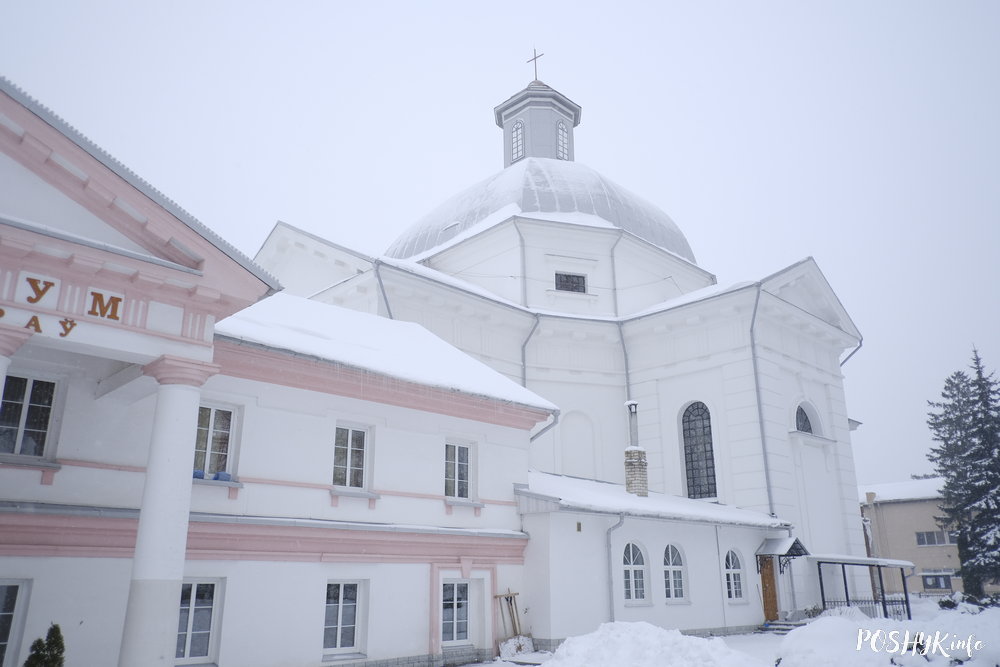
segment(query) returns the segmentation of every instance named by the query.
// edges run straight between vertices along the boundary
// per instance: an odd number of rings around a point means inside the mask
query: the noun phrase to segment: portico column
[[[129,594],[118,667],[146,667],[174,664],[181,585],[183,580],[192,484],[192,474],[201,385],[220,368],[212,364],[165,356],[143,367],[144,374],[154,377],[159,383],[138,526]]]
[[[5,381],[7,371],[11,363],[11,358],[16,351],[31,337],[32,333],[26,329],[5,325],[0,325],[0,389],[1,391]],[[0,315],[2,315],[2,309],[0,309]]]

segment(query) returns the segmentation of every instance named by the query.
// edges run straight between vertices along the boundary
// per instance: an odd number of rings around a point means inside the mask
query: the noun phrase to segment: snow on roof
[[[567,509],[576,509],[603,512],[624,513],[635,516],[774,528],[786,528],[792,524],[760,512],[698,500],[651,492],[647,498],[628,493],[623,485],[540,472],[529,471],[527,488],[522,488],[522,492],[551,498]]]
[[[904,560],[859,556],[844,554],[808,554],[807,558],[820,562],[855,565],[894,567],[915,567],[912,562]]]
[[[450,345],[417,324],[392,320],[279,292],[223,320],[216,325],[216,334],[339,363],[427,386],[446,388],[548,410],[557,410],[556,406]]]
[[[876,502],[930,499],[941,498],[941,489],[945,481],[940,477],[922,479],[914,479],[898,482],[863,485],[858,485],[859,497],[859,503],[867,503],[866,493],[874,491]]]

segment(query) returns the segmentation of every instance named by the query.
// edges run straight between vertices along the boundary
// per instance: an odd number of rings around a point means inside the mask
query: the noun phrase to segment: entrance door
[[[775,577],[774,556],[758,556],[758,560],[760,567],[760,571],[764,612],[766,621],[771,621],[778,620],[778,610],[777,589]]]

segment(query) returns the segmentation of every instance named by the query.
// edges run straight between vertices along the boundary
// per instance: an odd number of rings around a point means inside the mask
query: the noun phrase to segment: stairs
[[[806,620],[800,620],[798,621],[767,621],[760,627],[759,631],[779,635],[786,635],[793,630],[806,624],[810,621]]]

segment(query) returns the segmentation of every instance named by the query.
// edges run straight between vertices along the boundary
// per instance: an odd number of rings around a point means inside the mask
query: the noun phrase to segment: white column
[[[183,580],[192,484],[192,473],[201,385],[219,369],[215,365],[169,357],[162,357],[143,368],[144,373],[155,377],[159,384],[136,540],[128,602],[118,667],[148,667],[174,664],[181,585]]]

